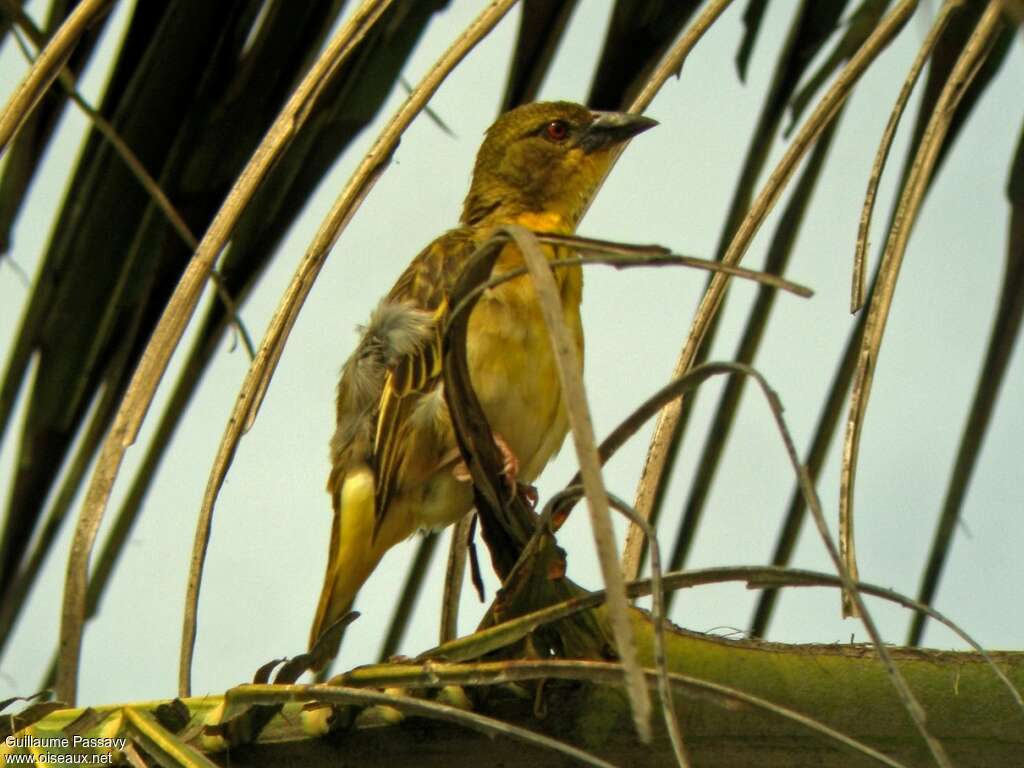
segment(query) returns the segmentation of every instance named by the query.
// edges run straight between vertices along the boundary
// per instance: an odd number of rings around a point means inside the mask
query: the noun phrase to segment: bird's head
[[[615,147],[658,123],[651,119],[637,114],[593,111],[571,102],[539,102],[521,106],[504,114],[489,128],[476,160],[471,187],[464,205],[462,223],[469,225],[508,223],[523,214],[541,214],[550,218],[552,229],[574,230],[589,201],[608,169]]]

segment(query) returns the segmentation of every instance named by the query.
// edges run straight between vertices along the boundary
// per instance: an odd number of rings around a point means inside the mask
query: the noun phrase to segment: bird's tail
[[[309,647],[313,651],[322,635],[350,611],[356,595],[387,549],[373,538],[374,514],[374,481],[372,472],[368,467],[357,471],[348,473],[337,496],[328,560],[323,587],[310,634]],[[316,650],[313,662],[313,671],[320,671],[337,653],[341,638],[340,632],[335,640]]]

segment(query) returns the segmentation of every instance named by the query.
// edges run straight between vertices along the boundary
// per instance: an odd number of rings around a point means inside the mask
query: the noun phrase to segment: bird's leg
[[[515,493],[518,486],[519,460],[503,437],[498,433],[493,433],[494,441],[502,456],[503,462],[502,466],[504,475],[510,490]],[[452,468],[452,474],[455,479],[461,482],[471,481],[471,474],[465,461],[460,459]]]
[[[504,439],[499,433],[494,433],[494,440],[502,455],[503,461],[503,472],[510,487],[514,491],[517,485],[517,480],[520,466],[518,458]]]

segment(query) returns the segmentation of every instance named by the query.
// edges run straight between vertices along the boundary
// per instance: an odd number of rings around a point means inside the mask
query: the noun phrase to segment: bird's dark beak
[[[648,129],[658,125],[657,121],[642,115],[620,112],[592,112],[595,118],[583,132],[578,143],[585,153],[588,153],[623,142]]]

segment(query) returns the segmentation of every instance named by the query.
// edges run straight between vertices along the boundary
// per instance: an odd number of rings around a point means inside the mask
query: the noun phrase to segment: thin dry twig
[[[574,236],[555,235],[532,232],[538,243],[564,245],[575,251],[591,254],[586,256],[572,256],[550,263],[553,269],[562,269],[583,265],[605,265],[620,269],[647,267],[679,266],[727,274],[781,290],[803,298],[814,296],[813,290],[803,285],[763,271],[722,264],[712,260],[673,253],[661,246],[632,244]],[[528,273],[526,266],[503,271],[472,289],[452,310],[452,315],[459,314],[481,294],[497,286]]]
[[[660,549],[655,530],[631,506],[613,494],[608,494],[611,505],[632,523],[642,527],[650,542],[651,550],[651,568],[652,612],[654,628],[653,642],[655,670],[663,717],[677,763],[683,768],[690,765],[682,734],[680,728],[671,689],[671,680],[665,648],[665,604],[662,577]]]
[[[88,27],[105,13],[113,0],[82,0],[49,39],[48,43],[11,96],[0,117],[0,156],[1,158],[10,142],[42,98],[53,81],[58,76],[76,44]]]
[[[461,517],[452,528],[451,540],[443,590],[442,607],[440,625],[440,643],[448,642],[458,636],[458,626],[459,606],[465,573],[468,548],[474,513]]]
[[[569,235],[534,233],[539,242],[567,246],[579,253],[590,254],[580,258],[580,263],[606,264],[618,268],[626,268],[634,266],[657,266],[674,264],[711,272],[718,272],[741,278],[796,295],[802,298],[808,298],[814,295],[813,289],[779,275],[764,271],[735,265],[723,264],[716,260],[673,253],[668,249],[658,245],[645,245],[626,243]]]
[[[580,370],[581,362],[564,320],[562,304],[558,288],[548,262],[537,240],[529,230],[517,225],[507,225],[504,229],[516,243],[530,272],[536,292],[538,303],[549,335],[580,470],[604,584],[609,594],[608,606],[617,653],[623,664],[626,686],[637,731],[642,741],[648,743],[652,740],[651,723],[651,704],[639,665],[624,589],[624,580],[617,554],[607,497],[602,478],[591,417]]]
[[[870,64],[897,34],[916,7],[918,0],[902,0],[882,21],[842,70],[834,83],[819,101],[814,111],[804,122],[738,228],[722,260],[724,264],[735,265],[740,261],[753,238],[803,157],[823,130],[833,119],[856,83]],[[635,496],[634,506],[643,517],[649,518],[658,486],[667,466],[673,434],[682,412],[682,401],[674,401],[662,413],[655,428]],[[699,348],[724,296],[729,277],[723,274],[715,274],[710,282],[699,306],[674,370],[674,378],[684,374],[694,363]],[[638,561],[642,543],[639,539],[640,532],[631,528],[631,560]]]
[[[841,464],[839,507],[840,518],[839,541],[845,568],[853,578],[857,577],[853,516],[853,498],[859,446],[874,373],[904,254],[926,189],[957,105],[987,55],[1001,25],[1001,3],[991,0],[960,55],[934,107],[903,188],[883,255],[875,289],[869,309],[852,390]],[[855,615],[856,601],[844,592],[843,615]]]
[[[179,691],[186,696],[190,686],[192,656],[195,639],[198,596],[214,504],[242,434],[249,429],[254,421],[291,329],[330,249],[388,163],[401,135],[454,67],[501,19],[515,5],[515,0],[493,0],[467,29],[463,31],[413,91],[379,136],[350,179],[321,225],[282,297],[261,343],[256,359],[250,367],[225,430],[211,471],[197,525],[183,625],[181,655],[179,667]]]
[[[858,230],[851,284],[851,313],[857,313],[862,307],[864,302],[865,266],[871,220],[880,180],[889,156],[895,133],[915,85],[937,42],[953,13],[963,7],[964,0],[946,0],[912,63],[899,93],[880,141],[869,179]]]
[[[136,368],[100,453],[76,526],[68,561],[61,621],[57,688],[63,700],[73,703],[76,696],[82,634],[85,616],[89,560],[98,530],[126,449],[133,443],[167,365],[199,300],[215,261],[239,217],[276,160],[309,116],[324,85],[348,57],[388,6],[392,0],[368,0],[335,35],[285,105],[240,176],[205,234],[170,299]],[[83,7],[97,3],[84,2],[76,8],[76,15]]]

